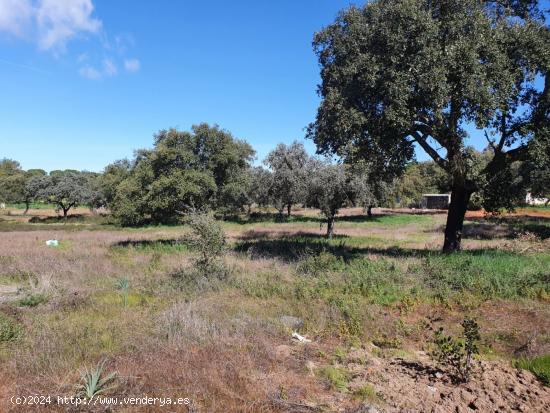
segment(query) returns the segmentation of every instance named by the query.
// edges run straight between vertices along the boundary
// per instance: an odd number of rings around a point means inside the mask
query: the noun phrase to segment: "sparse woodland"
[[[160,129],[148,149],[137,149],[133,157],[112,162],[101,172],[25,169],[14,159],[0,160],[0,296],[0,412],[23,412],[28,407],[10,403],[11,395],[73,396],[88,400],[99,397],[152,396],[190,399],[181,406],[69,406],[56,403],[35,406],[32,411],[153,412],[468,412],[549,412],[550,402],[550,207],[525,205],[526,193],[542,198],[550,197],[550,38],[542,7],[537,1],[417,0],[374,0],[361,7],[351,6],[313,37],[321,72],[320,107],[306,134],[317,144],[317,155],[309,154],[302,143],[279,144],[261,160],[249,143],[217,125],[197,124],[188,130]],[[451,193],[449,210],[422,210],[420,201],[425,193]],[[467,146],[467,124],[483,131],[488,143],[482,152]],[[417,162],[414,147],[421,147],[433,160]]]

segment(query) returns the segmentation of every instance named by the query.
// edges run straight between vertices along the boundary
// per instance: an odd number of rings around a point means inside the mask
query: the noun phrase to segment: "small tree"
[[[63,211],[63,217],[67,220],[68,213],[71,208],[78,206],[89,201],[91,197],[91,190],[88,179],[84,174],[72,171],[61,173],[53,175],[33,177],[28,185],[29,193],[33,194],[38,198],[56,205],[56,209]]]
[[[350,181],[344,165],[338,164],[334,165],[326,164],[322,164],[314,171],[312,171],[312,177],[310,185],[310,198],[319,208],[327,221],[327,236],[330,240],[333,236],[335,219],[341,207],[344,207],[349,200],[349,188]]]
[[[463,337],[459,339],[444,334],[443,328],[439,328],[435,333],[434,343],[435,345],[434,356],[442,365],[451,369],[451,373],[456,380],[465,382],[469,380],[472,368],[473,358],[479,351],[477,344],[480,339],[479,327],[477,323],[474,319],[466,317],[462,322],[463,332]]]
[[[218,278],[223,278],[227,275],[222,260],[227,248],[227,242],[225,233],[221,224],[214,218],[212,214],[201,212],[193,212],[187,216],[187,222],[191,229],[191,232],[187,239],[190,244],[197,250],[198,256],[195,262],[196,267],[206,276],[210,276],[215,274]]]
[[[262,207],[268,206],[270,203],[270,189],[273,184],[273,176],[272,172],[262,167],[255,167],[248,170],[249,177],[248,182],[249,182],[248,191],[248,201]]]
[[[307,166],[310,158],[302,143],[295,142],[290,145],[280,144],[272,151],[268,155],[264,163],[270,168],[273,173],[273,177],[272,184],[270,188],[270,195],[275,207],[279,210],[281,216],[286,206],[288,216],[290,216],[292,206],[297,203],[305,200],[307,192]]]

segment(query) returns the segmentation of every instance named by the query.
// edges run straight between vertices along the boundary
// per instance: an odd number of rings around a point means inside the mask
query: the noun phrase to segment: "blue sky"
[[[339,9],[362,1],[336,0],[222,1],[160,0],[154,1],[114,0],[0,0],[0,156],[19,160],[24,168],[100,170],[114,160],[132,156],[134,149],[152,146],[152,136],[158,129],[173,127],[186,130],[193,124],[203,122],[216,123],[252,144],[260,161],[277,143],[303,139],[305,126],[314,119],[318,98],[316,94],[319,69],[311,45],[313,33],[334,20]],[[306,146],[313,152],[313,142],[306,141]]]

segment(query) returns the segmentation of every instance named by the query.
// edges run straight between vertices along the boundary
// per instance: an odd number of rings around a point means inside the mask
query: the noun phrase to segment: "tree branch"
[[[528,147],[527,145],[523,145],[516,148],[515,148],[503,153],[509,160],[513,162],[516,161],[523,161],[527,160],[528,156]]]
[[[411,135],[413,138],[440,167],[447,171],[449,167],[448,161],[441,157],[434,148],[431,147],[427,142],[426,138],[417,131],[414,131]]]

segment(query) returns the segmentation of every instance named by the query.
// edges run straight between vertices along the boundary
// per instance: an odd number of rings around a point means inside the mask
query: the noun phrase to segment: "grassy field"
[[[83,371],[105,361],[104,373],[117,372],[110,395],[120,396],[188,397],[192,405],[172,407],[148,406],[87,407],[81,411],[246,411],[253,412],[360,411],[368,405],[380,411],[429,411],[439,405],[446,411],[503,407],[499,411],[548,411],[550,404],[548,357],[550,346],[550,216],[519,213],[489,220],[474,214],[466,221],[464,251],[453,255],[440,254],[445,216],[381,210],[369,220],[358,210],[346,210],[337,221],[333,240],[322,237],[326,229],[316,210],[298,210],[286,221],[262,212],[223,223],[230,244],[226,260],[231,275],[222,281],[192,278],[194,249],[185,242],[186,226],[123,229],[111,224],[108,216],[94,216],[82,208],[65,223],[48,210],[31,210],[29,217],[16,210],[0,218],[0,411],[25,411],[9,402],[12,395],[74,395]],[[459,335],[464,316],[474,317],[480,325],[480,349],[471,383],[455,384],[431,357],[433,331],[440,326],[451,335]],[[38,411],[76,411],[61,405],[37,406]],[[293,331],[313,341],[305,344],[292,339]],[[47,239],[59,239],[60,247],[46,247]]]

